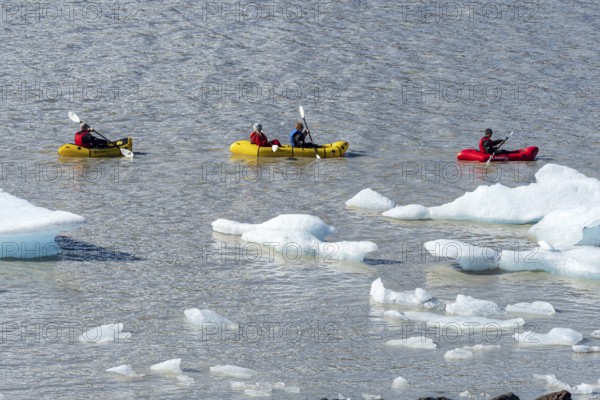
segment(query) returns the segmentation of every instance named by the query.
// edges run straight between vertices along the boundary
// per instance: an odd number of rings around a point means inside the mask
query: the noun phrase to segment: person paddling
[[[112,143],[107,140],[101,139],[93,136],[91,132],[94,132],[94,129],[90,127],[87,123],[81,123],[80,130],[75,133],[75,145],[86,148],[104,148],[109,147],[110,143]]]
[[[290,136],[290,142],[293,147],[297,147],[308,148],[319,147],[313,143],[306,143],[306,135],[308,134],[308,130],[304,128],[304,125],[300,122],[296,122],[295,129],[291,131]]]
[[[274,146],[281,146],[281,143],[276,139],[269,141],[266,136],[262,131],[262,125],[259,123],[254,123],[253,130],[250,135],[250,142],[260,147]]]
[[[504,143],[506,139],[502,140],[492,140],[491,137],[493,133],[492,129],[488,128],[484,131],[484,136],[480,139],[479,144],[479,151],[486,154],[506,154],[511,153],[511,151],[503,150],[499,150],[499,147]]]

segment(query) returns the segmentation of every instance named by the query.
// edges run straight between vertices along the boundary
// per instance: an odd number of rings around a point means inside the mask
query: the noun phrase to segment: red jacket
[[[75,133],[75,144],[80,147],[89,148],[91,136],[90,131],[79,131]]]
[[[261,147],[264,146],[269,146],[269,143],[267,138],[265,134],[261,132],[253,131],[250,135],[250,139],[251,143],[255,144]]]

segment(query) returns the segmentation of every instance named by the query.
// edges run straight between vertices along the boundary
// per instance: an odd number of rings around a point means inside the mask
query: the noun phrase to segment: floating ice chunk
[[[539,242],[538,240],[538,244],[541,249],[549,251],[554,251],[557,249],[549,243],[544,240],[540,240]]]
[[[362,262],[367,254],[378,249],[375,243],[366,241],[360,242],[323,242],[309,232],[294,230],[272,230],[256,229],[243,234],[241,238],[246,241],[263,245],[275,250],[283,255],[284,259],[288,261],[297,261],[302,257],[313,257],[317,260],[329,263],[333,263],[343,261],[358,262]]]
[[[86,222],[83,217],[69,212],[61,211],[52,211],[48,209],[36,206],[25,200],[7,193],[0,189],[0,258],[12,258],[21,259],[54,256],[61,252],[54,239],[58,232],[71,230]]]
[[[220,376],[241,379],[249,379],[253,376],[257,374],[258,372],[251,369],[230,365],[217,365],[210,368],[210,374],[214,376]]]
[[[584,338],[580,333],[569,328],[554,328],[546,334],[541,334],[536,332],[528,331],[521,333],[515,333],[513,336],[519,344],[529,346],[545,345],[549,346],[554,345],[566,345],[571,346],[576,344]]]
[[[382,213],[383,216],[404,220],[425,220],[431,218],[430,213],[428,208],[421,205],[413,204],[409,204],[411,205],[398,206]]]
[[[434,349],[438,346],[430,338],[422,337],[414,336],[416,337],[411,337],[400,339],[390,340],[385,343],[386,346],[399,347],[405,347],[421,349]]]
[[[522,224],[536,222],[549,213],[555,210],[568,209],[579,207],[593,207],[600,203],[600,180],[593,178],[589,178],[573,169],[555,164],[546,164],[535,174],[536,182],[523,186],[512,188],[497,184],[489,186],[480,186],[472,192],[468,192],[451,202],[440,206],[427,208],[430,218],[439,219],[468,220],[501,223]],[[393,218],[393,209],[386,213]],[[402,218],[401,211],[398,217]]]
[[[114,373],[128,377],[136,377],[143,376],[134,372],[130,364],[126,364],[110,368],[105,371]]]
[[[596,338],[600,338],[600,330],[596,330],[594,331],[589,335],[592,337]]]
[[[421,288],[417,288],[412,292],[396,292],[385,288],[380,277],[372,283],[370,294],[371,298],[375,301],[386,304],[397,304],[410,307],[415,307],[419,306],[428,309],[443,309],[443,304],[425,290]]]
[[[600,352],[600,346],[596,346],[578,345],[574,345],[573,344],[572,349],[575,353],[591,353]]]
[[[446,312],[450,314],[468,316],[479,316],[500,315],[505,313],[492,301],[476,299],[470,296],[465,296],[461,294],[458,294],[454,303],[450,303],[446,305]]]
[[[242,391],[248,388],[249,388],[249,386],[246,382],[236,381],[231,381],[230,384],[232,390],[237,391]]]
[[[153,365],[149,368],[156,372],[164,374],[176,374],[178,375],[183,373],[179,366],[182,359],[178,358],[179,359],[172,359],[159,363]]]
[[[78,337],[80,342],[87,343],[103,344],[111,342],[116,342],[123,341],[131,337],[131,333],[122,331],[125,326],[121,323],[114,324],[108,324],[96,327],[88,330]]]
[[[480,247],[467,244],[460,241],[440,239],[440,240],[429,241],[424,244],[425,249],[438,258],[442,260],[451,260],[458,263],[463,269],[473,271],[482,271],[497,268],[500,255],[496,250],[488,247]]]
[[[436,326],[437,323],[441,326],[446,326],[450,329],[459,329],[466,334],[467,332],[480,331],[485,329],[489,335],[494,335],[494,329],[497,335],[502,334],[502,330],[510,329],[514,330],[516,326],[522,326],[526,322],[521,318],[517,318],[505,320],[495,319],[478,316],[444,316],[434,313],[406,311],[402,315],[412,321],[424,322],[429,326]],[[386,312],[384,315],[392,316]]]
[[[595,246],[600,245],[600,207],[597,206],[593,207],[587,206],[556,210],[548,213],[537,223],[529,229],[529,233],[533,235],[538,239],[547,241],[556,246],[563,248],[574,245],[580,245]]]
[[[261,390],[251,389],[245,389],[244,392],[245,395],[252,397],[267,397],[271,396],[270,392],[266,392]]]
[[[461,392],[459,395],[459,397],[468,398],[473,398],[477,396],[473,395],[467,390],[468,391]]]
[[[213,229],[215,231],[227,234],[240,235],[255,230],[280,230],[303,231],[309,233],[322,241],[327,237],[337,232],[333,227],[328,225],[318,217],[305,214],[282,214],[267,221],[259,224],[253,224],[241,223],[234,221],[223,219],[218,219],[212,223]]]
[[[175,378],[177,378],[178,383],[182,384],[180,385],[188,386],[192,385],[194,383],[194,379],[186,375],[179,375]]]
[[[391,387],[393,389],[402,389],[407,387],[410,386],[409,382],[404,378],[400,376],[393,380]]]
[[[455,348],[457,349],[447,351],[444,355],[444,358],[448,360],[461,360],[468,359],[473,357],[473,353],[472,351],[461,348]]]
[[[200,310],[196,308],[186,309],[184,313],[188,321],[192,323],[193,325],[204,328],[210,326],[232,330],[236,329],[236,324],[233,322],[223,317],[217,313],[211,310],[207,309]]]
[[[555,309],[550,303],[542,301],[535,301],[531,303],[523,302],[505,306],[506,312],[527,314],[546,315],[551,315],[555,314]]]
[[[395,202],[388,198],[369,188],[368,188],[361,191],[351,199],[347,200],[345,204],[350,207],[358,208],[376,211],[383,211],[391,209],[395,206]]]
[[[572,387],[566,383],[559,380],[554,374],[548,375],[535,374],[532,376],[536,379],[546,381],[546,384],[551,387],[558,390],[565,390],[573,394],[590,394],[597,393],[600,387],[600,383],[598,384],[589,384],[583,383],[576,386]]]

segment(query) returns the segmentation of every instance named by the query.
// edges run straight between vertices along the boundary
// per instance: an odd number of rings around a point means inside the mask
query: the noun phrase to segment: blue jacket
[[[290,134],[290,142],[292,146],[297,147],[301,147],[304,143],[306,133],[303,132],[297,129],[294,129]]]

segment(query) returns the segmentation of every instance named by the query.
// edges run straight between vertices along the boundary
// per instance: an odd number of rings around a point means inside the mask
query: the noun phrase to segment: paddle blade
[[[319,153],[316,153],[316,157],[317,159],[321,159],[321,157],[317,154]]]
[[[278,145],[272,145],[272,151],[274,152],[278,151],[279,147]]]
[[[133,158],[134,154],[134,153],[129,150],[122,148],[119,149],[122,155],[127,158]]]
[[[300,106],[299,109],[301,116],[301,118],[304,118],[305,116],[304,110],[302,106]]]
[[[70,111],[68,112],[68,116],[73,122],[80,123],[81,121],[77,115],[74,112]]]

